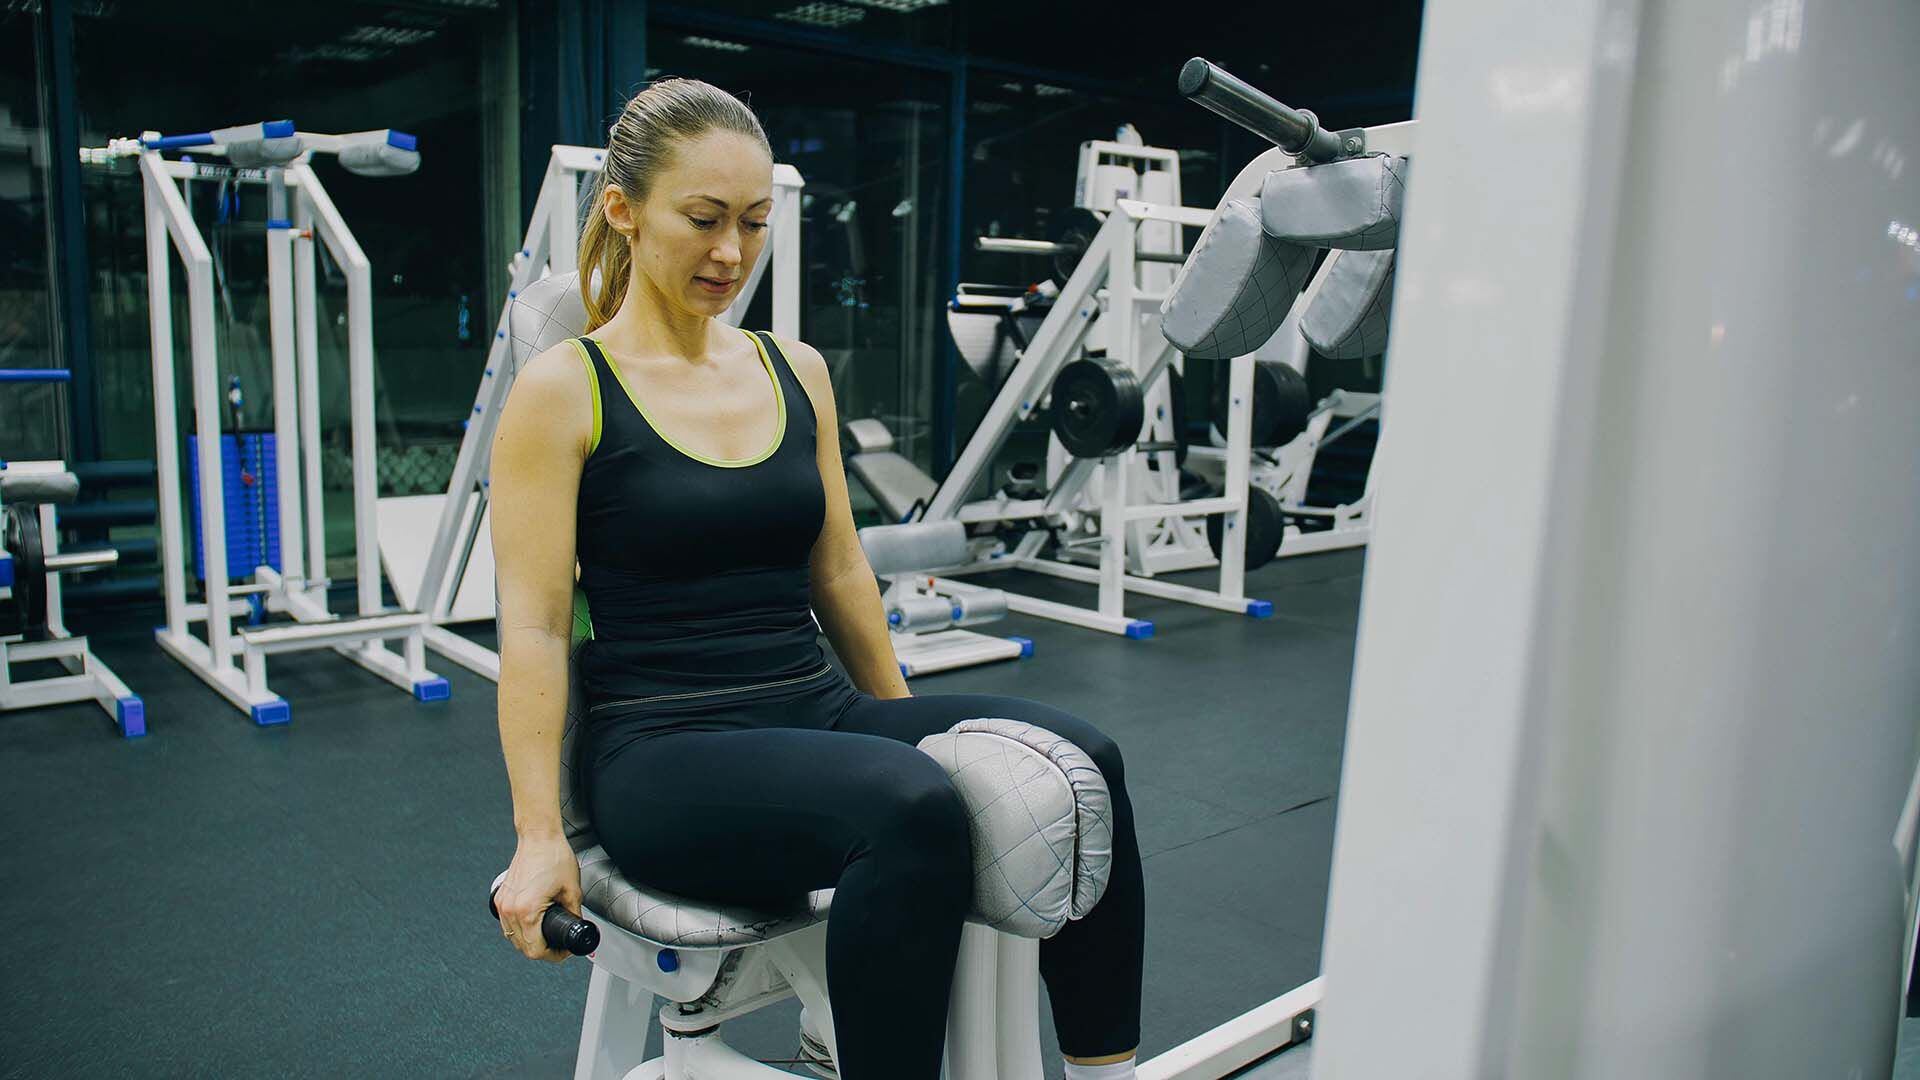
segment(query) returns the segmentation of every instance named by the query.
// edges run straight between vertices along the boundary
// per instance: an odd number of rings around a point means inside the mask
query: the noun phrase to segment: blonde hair
[[[615,185],[636,209],[646,198],[657,176],[671,164],[677,144],[717,129],[735,132],[754,140],[772,156],[766,135],[754,112],[740,99],[702,80],[672,77],[653,83],[629,100],[610,131],[603,168],[593,188],[590,208],[579,245],[579,283],[590,326],[603,325],[620,308],[631,278],[631,255],[627,240],[610,226],[604,214],[604,193],[608,185]]]

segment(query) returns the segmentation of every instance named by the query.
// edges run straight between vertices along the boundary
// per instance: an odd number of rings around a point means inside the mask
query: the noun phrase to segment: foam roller
[[[984,624],[1004,618],[1009,610],[1006,594],[1002,590],[995,589],[974,593],[961,593],[952,597],[953,606],[960,609],[961,614],[953,625],[960,627]]]
[[[417,171],[420,165],[420,153],[416,150],[396,147],[383,142],[368,142],[342,147],[337,155],[342,167],[353,174],[370,177],[387,177],[407,175]]]
[[[955,624],[956,604],[942,596],[922,596],[905,597],[889,611],[889,623],[894,631],[903,633],[945,629]]]
[[[227,143],[225,148],[228,161],[234,166],[240,168],[263,168],[288,164],[304,151],[303,140],[297,135],[284,137],[265,138]]]

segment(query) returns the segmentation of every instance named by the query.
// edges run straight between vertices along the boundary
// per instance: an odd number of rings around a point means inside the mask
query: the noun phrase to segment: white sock
[[[1123,1061],[1100,1065],[1081,1065],[1069,1061],[1064,1064],[1065,1080],[1136,1080],[1136,1059],[1131,1057]]]

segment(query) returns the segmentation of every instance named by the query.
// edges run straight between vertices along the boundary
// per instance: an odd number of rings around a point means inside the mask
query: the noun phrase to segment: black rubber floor
[[[125,743],[97,709],[73,706],[0,716],[0,894],[14,920],[0,979],[0,1077],[231,1076],[557,1077],[570,1075],[589,967],[534,965],[508,950],[485,913],[484,889],[514,847],[507,790],[495,729],[493,686],[448,665],[453,700],[423,706],[329,653],[274,656],[271,684],[294,704],[291,726],[259,730],[152,646],[152,612],[128,612],[118,628],[93,627],[97,650],[146,701],[151,735]],[[1138,598],[1128,613],[1157,622],[1157,636],[1141,642],[1017,616],[996,631],[1035,639],[1034,658],[915,680],[915,693],[975,690],[1030,696],[1085,715],[1118,739],[1127,757],[1146,863],[1150,915],[1143,1058],[1177,1044],[1308,980],[1317,972],[1362,564],[1359,551],[1283,560],[1249,576],[1249,592],[1274,602],[1276,615],[1264,621]],[[763,1058],[792,1052],[792,1004],[728,1025],[732,1043]],[[1092,589],[1047,578],[1007,575],[989,583],[1090,604]]]

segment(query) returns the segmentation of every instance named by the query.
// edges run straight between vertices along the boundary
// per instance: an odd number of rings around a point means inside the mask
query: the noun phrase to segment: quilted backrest
[[[587,315],[578,287],[578,272],[569,271],[552,275],[528,285],[514,297],[510,306],[508,320],[512,367],[516,371],[534,356],[548,348],[588,332]]]

